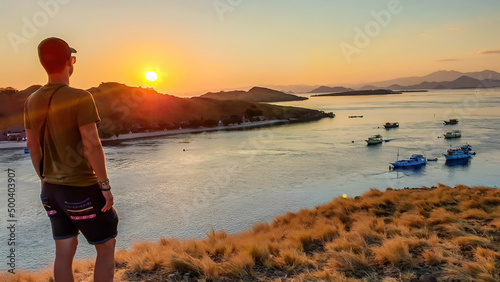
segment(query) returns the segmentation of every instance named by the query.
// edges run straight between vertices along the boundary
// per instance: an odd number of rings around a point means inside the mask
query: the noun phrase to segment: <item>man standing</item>
[[[105,165],[105,159],[96,124],[100,119],[92,95],[86,91],[69,87],[69,81],[76,59],[72,54],[77,52],[61,39],[52,37],[44,40],[38,45],[38,53],[41,64],[48,74],[48,83],[29,96],[25,104],[24,115],[28,146],[33,165],[41,181],[41,200],[50,219],[55,246],[54,278],[56,282],[73,281],[72,263],[78,244],[78,235],[81,231],[89,243],[95,245],[97,252],[94,274],[94,281],[112,281],[114,274],[114,251],[116,242],[118,217],[113,207],[113,199]]]

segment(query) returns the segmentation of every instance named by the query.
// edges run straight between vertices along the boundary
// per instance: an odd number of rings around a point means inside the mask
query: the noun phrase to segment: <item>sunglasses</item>
[[[75,64],[76,62],[76,57],[74,56],[72,56],[70,57],[72,64]]]

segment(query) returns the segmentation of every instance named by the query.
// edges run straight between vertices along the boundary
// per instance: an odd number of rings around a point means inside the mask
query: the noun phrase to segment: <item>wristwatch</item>
[[[111,187],[109,183],[109,179],[104,180],[106,181],[98,182],[99,189],[102,191],[107,191],[111,190]],[[103,186],[108,186],[107,188],[103,188]]]

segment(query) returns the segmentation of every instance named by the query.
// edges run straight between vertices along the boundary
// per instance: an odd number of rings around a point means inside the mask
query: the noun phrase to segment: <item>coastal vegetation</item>
[[[384,192],[372,188],[360,197],[339,197],[328,203],[317,207],[279,216],[271,222],[258,224],[246,232],[230,235],[223,231],[211,230],[204,240],[180,240],[173,238],[160,238],[159,242],[141,242],[134,245],[131,250],[120,250],[116,256],[116,271],[117,281],[179,281],[183,280],[226,281],[422,281],[500,281],[500,190],[496,188],[438,185],[438,187],[394,190],[389,188]],[[13,281],[49,281],[51,276],[49,271],[33,274],[27,273],[5,276]],[[91,281],[93,262],[78,262],[75,266],[75,275],[79,281]]]

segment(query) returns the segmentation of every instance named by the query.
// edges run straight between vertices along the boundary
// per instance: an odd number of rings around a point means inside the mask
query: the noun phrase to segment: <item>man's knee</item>
[[[95,246],[97,252],[114,252],[115,247],[116,243],[116,239],[114,238],[109,240],[104,243],[96,245]]]
[[[73,257],[75,255],[78,244],[78,236],[76,236],[69,238],[55,241],[56,249],[56,256],[69,256]]]

